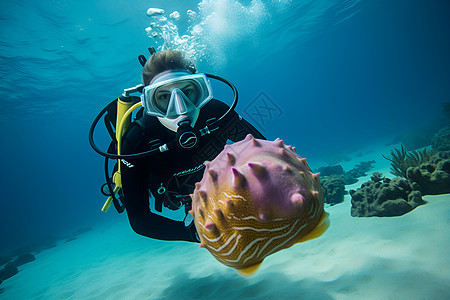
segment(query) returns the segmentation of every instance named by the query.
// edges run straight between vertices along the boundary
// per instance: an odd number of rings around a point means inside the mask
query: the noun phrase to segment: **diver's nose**
[[[179,88],[175,88],[172,92],[172,96],[174,101],[174,106],[177,114],[180,115],[185,114],[189,111],[188,110],[187,106],[183,97],[184,94],[183,93]]]

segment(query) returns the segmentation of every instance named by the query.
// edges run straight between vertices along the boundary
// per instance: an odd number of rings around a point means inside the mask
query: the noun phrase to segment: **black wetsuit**
[[[197,146],[191,150],[186,150],[178,148],[139,159],[122,161],[121,170],[122,175],[123,199],[131,226],[136,233],[152,238],[164,240],[181,240],[198,242],[193,222],[186,228],[184,221],[177,221],[152,213],[149,205],[150,191],[154,197],[156,210],[161,211],[163,205],[174,208],[183,200],[187,202],[189,208],[191,204],[189,195],[193,192],[195,183],[201,180],[204,172],[204,162],[212,160],[222,151],[228,140],[235,142],[242,140],[249,132],[256,138],[265,138],[259,131],[233,111],[222,123],[218,129],[200,138]],[[144,114],[140,119],[132,123],[123,138],[122,153],[127,154],[143,152],[154,148],[174,140],[176,134],[163,126],[156,117],[152,117]],[[199,129],[204,127],[208,119],[221,117],[229,108],[226,104],[213,99],[201,109],[195,128]]]

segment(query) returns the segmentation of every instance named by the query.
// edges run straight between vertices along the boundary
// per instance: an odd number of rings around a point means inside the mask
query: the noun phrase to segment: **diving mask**
[[[210,82],[205,74],[194,74],[184,71],[175,71],[162,74],[154,79],[152,83],[144,88],[141,97],[142,104],[147,114],[158,117],[161,123],[172,131],[177,131],[179,122],[189,120],[192,127],[195,125],[201,108],[211,100],[213,96]]]

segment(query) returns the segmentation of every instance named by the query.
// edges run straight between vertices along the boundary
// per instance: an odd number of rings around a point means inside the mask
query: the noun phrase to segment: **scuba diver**
[[[125,90],[124,94],[104,108],[94,121],[89,134],[89,140],[94,150],[105,157],[105,174],[107,183],[102,187],[102,192],[109,197],[102,211],[107,210],[112,202],[120,213],[125,209],[132,229],[140,235],[162,240],[178,240],[199,242],[192,216],[188,212],[191,208],[191,197],[196,183],[202,179],[205,167],[204,162],[215,158],[229,141],[236,142],[245,138],[247,134],[252,134],[255,138],[266,139],[259,131],[234,111],[238,97],[236,88],[227,80],[218,76],[196,72],[194,64],[179,50],[164,50],[157,53],[153,48],[149,48],[151,55],[147,61],[141,54],[139,61],[143,65],[142,78],[143,84]],[[93,141],[93,130],[103,114],[107,129],[113,140],[107,152],[100,150]],[[234,91],[234,100],[231,106],[213,98],[210,78],[226,83]],[[163,206],[175,211],[184,207],[185,218],[181,221],[174,220],[157,213],[162,211]],[[117,159],[114,175],[109,177],[108,159]],[[131,122],[132,111],[142,105],[142,107]],[[142,93],[140,97],[129,95],[136,92]]]

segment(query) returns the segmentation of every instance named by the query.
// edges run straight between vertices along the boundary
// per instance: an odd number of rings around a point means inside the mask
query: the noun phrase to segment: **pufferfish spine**
[[[200,247],[204,247],[221,263],[247,273],[254,271],[267,256],[278,251],[292,246],[293,244],[320,236],[328,227],[327,214],[323,208],[324,199],[319,180],[319,173],[313,174],[306,163],[306,159],[299,156],[293,147],[284,145],[282,140],[269,141],[256,139],[250,134],[243,141],[227,146],[212,162],[205,162],[206,168],[202,179],[196,186],[192,197],[194,222],[201,241]]]

